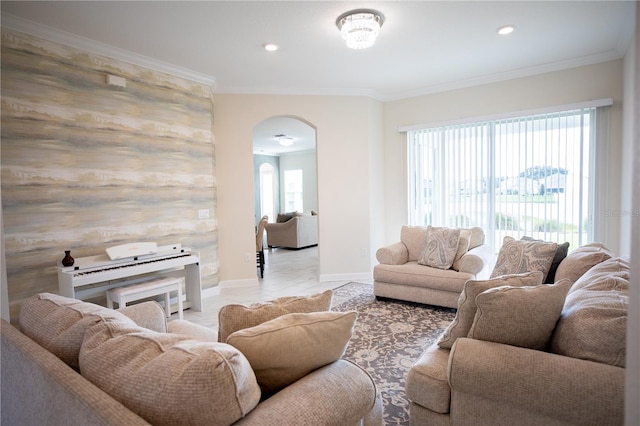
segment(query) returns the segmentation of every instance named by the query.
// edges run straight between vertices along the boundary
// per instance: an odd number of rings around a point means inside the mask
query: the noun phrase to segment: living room
[[[632,215],[605,215],[606,209],[629,213],[640,201],[631,198],[633,183],[638,182],[638,163],[632,164],[636,113],[632,100],[637,90],[637,40],[616,57],[585,63],[576,60],[570,67],[535,67],[522,74],[514,73],[424,93],[417,91],[401,98],[382,100],[369,94],[287,93],[215,92],[204,79],[190,81],[182,76],[166,79],[166,69],[159,72],[105,54],[97,48],[88,55],[70,40],[65,44],[49,27],[48,32],[9,22],[6,10],[12,2],[3,2],[3,93],[2,220],[8,298],[3,295],[14,319],[20,302],[36,292],[57,290],[56,265],[68,248],[78,257],[101,253],[109,245],[156,236],[159,243],[180,242],[202,253],[203,291],[213,295],[219,287],[259,286],[253,257],[247,262],[246,253],[253,255],[255,235],[252,128],[270,117],[293,116],[311,124],[317,132],[320,281],[370,280],[377,249],[398,239],[398,229],[407,222],[406,159],[403,126],[447,121],[612,98],[610,145],[603,148],[598,178],[599,192],[596,238],[621,255],[637,257],[638,226]],[[106,74],[123,75],[138,97],[130,97],[124,87],[106,85]],[[96,113],[80,125],[70,126],[84,107]],[[45,60],[17,66],[25,52]],[[128,176],[114,176],[107,171],[143,170]],[[157,172],[178,169],[183,176],[164,176]],[[47,123],[34,137],[34,119]],[[137,147],[130,142],[146,131],[146,139]],[[147,131],[147,125],[165,122],[168,127]],[[197,210],[209,210],[210,219],[197,219]],[[159,152],[169,153],[160,160]]]

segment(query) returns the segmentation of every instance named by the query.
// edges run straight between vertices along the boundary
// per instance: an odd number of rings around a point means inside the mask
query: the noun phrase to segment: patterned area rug
[[[376,302],[373,292],[373,286],[368,284],[349,283],[334,290],[332,305],[333,311],[345,311],[354,310],[359,312],[354,332],[344,357],[365,369],[373,378],[383,397],[385,425],[409,425],[409,403],[405,390],[405,380],[408,370],[424,351],[442,332],[454,318],[456,310],[414,303],[386,300]]]

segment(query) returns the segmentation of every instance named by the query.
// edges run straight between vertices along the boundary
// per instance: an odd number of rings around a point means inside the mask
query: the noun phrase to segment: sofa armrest
[[[395,265],[399,265],[407,263],[408,259],[408,250],[406,246],[402,242],[398,242],[391,245],[378,249],[376,253],[376,258],[380,264],[384,264]]]
[[[464,272],[472,274],[476,276],[476,279],[488,279],[492,271],[495,264],[495,259],[496,257],[491,247],[485,243],[481,245],[473,248],[463,255],[458,262],[459,272]]]
[[[235,424],[240,425],[302,425],[306,424],[329,425],[382,425],[382,406],[380,396],[372,379],[363,369],[348,361],[341,359],[316,370],[280,391],[261,403],[245,417]]]
[[[477,413],[488,408],[489,404],[477,403],[479,401],[489,401],[520,413],[527,412],[550,419],[556,419],[566,423],[587,425],[622,424],[624,415],[624,381],[625,369],[618,367],[535,350],[466,338],[457,339],[451,350],[448,368],[448,377],[452,392],[451,417],[459,415],[465,418],[486,418],[487,413]],[[476,402],[465,404],[465,395]],[[489,414],[497,417],[500,413]]]
[[[150,301],[146,302],[140,303],[134,305],[126,306],[118,309],[118,311],[122,313],[134,321],[138,325],[156,332],[165,333],[167,332],[167,322],[165,312],[161,305],[154,301]]]

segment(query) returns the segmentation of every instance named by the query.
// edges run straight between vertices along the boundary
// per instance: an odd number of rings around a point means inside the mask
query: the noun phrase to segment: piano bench
[[[117,303],[119,308],[126,306],[126,303],[158,295],[164,294],[165,302],[165,312],[168,319],[171,315],[170,291],[177,291],[178,297],[178,310],[179,318],[183,319],[182,285],[184,278],[162,278],[157,280],[148,281],[137,284],[114,288],[107,290],[106,294],[107,300],[107,307],[113,309],[113,302]]]

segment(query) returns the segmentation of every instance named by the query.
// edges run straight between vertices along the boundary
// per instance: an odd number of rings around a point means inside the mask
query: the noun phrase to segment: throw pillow
[[[423,249],[418,260],[418,264],[446,270],[451,268],[455,258],[458,248],[460,233],[460,229],[443,228],[428,226]]]
[[[464,254],[466,254],[470,246],[471,230],[465,229],[461,229],[460,232],[458,247],[454,260],[452,264],[452,269],[457,270],[455,271],[460,271],[460,260]]]
[[[297,313],[284,315],[256,326],[235,332],[228,337],[227,343],[239,349],[249,361],[255,373],[263,394],[268,395],[276,392],[301,378],[310,372],[341,358],[351,337],[356,317],[356,312],[316,312],[304,314]]]
[[[556,272],[556,280],[567,278],[575,282],[586,272],[594,266],[604,261],[615,257],[613,253],[602,243],[589,243],[575,249],[560,263]]]
[[[544,350],[548,344],[561,313],[566,295],[572,284],[570,280],[565,279],[553,285],[547,285],[516,287],[506,286],[489,289],[480,294],[476,298],[477,311],[468,336],[470,338],[539,350]]]
[[[218,342],[226,342],[229,335],[238,330],[255,326],[267,321],[289,313],[305,313],[321,311],[327,311],[331,308],[332,290],[328,290],[324,292],[308,296],[290,297],[282,297],[272,301],[253,304],[249,306],[234,304],[227,305],[221,308],[219,312],[219,323]]]
[[[551,341],[550,351],[558,354],[622,367],[626,366],[626,341],[627,319],[629,304],[630,264],[626,261],[617,257],[597,264],[574,284],[566,298],[562,312]]]
[[[548,273],[544,280],[544,283],[551,284],[555,283],[555,277],[557,269],[560,263],[566,258],[570,244],[569,241],[558,245]],[[523,236],[520,240],[531,241],[543,241],[541,240],[537,240],[527,236]]]
[[[80,369],[83,376],[94,384],[153,425],[213,425],[232,424],[248,414],[260,402],[260,390],[249,362],[238,350],[227,344],[194,340],[187,336],[167,333],[158,333],[124,323],[113,322],[97,324],[88,331],[80,353]]]
[[[502,286],[533,286],[540,285],[544,276],[542,272],[535,271],[522,274],[516,274],[504,276],[488,280],[469,280],[466,282],[458,300],[458,306],[455,318],[451,324],[445,330],[438,340],[438,345],[443,348],[450,349],[457,338],[467,336],[475,318],[477,307],[475,302],[476,296],[491,288]]]
[[[557,243],[550,243],[534,241],[528,241],[516,240],[512,237],[506,236],[503,240],[503,244],[499,252],[491,277],[492,278],[502,275],[522,273],[529,271],[541,271],[546,277],[556,252],[557,247]]]
[[[55,355],[68,365],[76,370],[79,370],[78,358],[83,340],[88,330],[96,324],[106,321],[115,321],[126,322],[133,326],[137,325],[125,315],[117,311],[79,300],[48,293],[40,293],[29,298],[22,304],[19,319],[21,331],[37,343]]]

